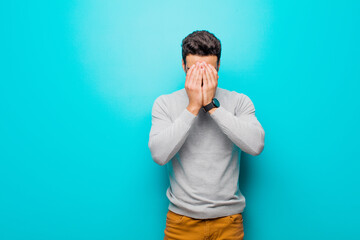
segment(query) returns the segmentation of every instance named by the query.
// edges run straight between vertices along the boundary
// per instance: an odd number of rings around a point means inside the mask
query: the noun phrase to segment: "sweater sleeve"
[[[233,91],[234,94],[236,94],[237,103],[236,104],[235,115],[224,108],[220,102],[220,107],[218,108],[210,115],[215,121],[223,132],[223,133],[227,135],[231,141],[235,144],[243,151],[249,154],[254,156],[259,155],[262,151],[264,147],[264,142],[265,132],[260,123],[257,119],[255,115],[255,108],[252,102],[248,96]]]
[[[166,104],[165,96],[161,94],[155,101],[152,110],[152,124],[149,136],[148,146],[150,150],[153,160],[160,165],[165,165],[179,150],[184,143],[186,139],[189,134],[189,131],[194,121],[197,116],[192,113],[185,108],[181,113],[176,119],[172,121],[169,114]]]

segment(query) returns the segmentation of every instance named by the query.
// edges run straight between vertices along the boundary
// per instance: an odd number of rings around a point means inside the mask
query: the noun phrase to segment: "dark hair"
[[[217,64],[218,66],[221,54],[221,43],[219,39],[215,37],[215,35],[205,30],[198,30],[193,32],[184,38],[181,45],[182,47],[182,57],[185,64],[186,64],[186,56],[190,54],[195,55],[205,56],[212,55],[216,55],[217,57]]]

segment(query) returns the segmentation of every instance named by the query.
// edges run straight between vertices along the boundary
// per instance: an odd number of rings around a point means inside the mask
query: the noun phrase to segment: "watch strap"
[[[207,112],[212,109],[218,107],[214,104],[214,100],[213,99],[210,103],[204,106],[203,105],[203,109],[206,113]]]

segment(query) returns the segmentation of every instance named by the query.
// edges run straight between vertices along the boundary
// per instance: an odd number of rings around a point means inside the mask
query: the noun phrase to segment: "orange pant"
[[[231,240],[243,240],[244,236],[243,221],[242,214],[240,213],[227,216],[223,217],[208,219],[196,219],[182,215],[176,213],[168,210],[166,221],[166,227],[164,231],[165,235],[164,240]]]

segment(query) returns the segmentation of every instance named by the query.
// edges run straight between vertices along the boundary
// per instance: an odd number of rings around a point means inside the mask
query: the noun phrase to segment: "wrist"
[[[208,112],[210,115],[214,113],[212,112],[215,112],[217,108],[214,108],[208,111]]]
[[[211,103],[212,101],[212,99],[211,99],[207,101],[204,101],[203,107],[204,106],[205,106]]]
[[[197,115],[201,107],[195,106],[189,104],[187,107],[187,110],[194,114],[195,115]]]
[[[205,103],[203,107],[201,107],[205,110],[203,111],[210,113],[208,114],[212,114],[220,105],[219,100],[214,97],[208,104],[206,100]]]

